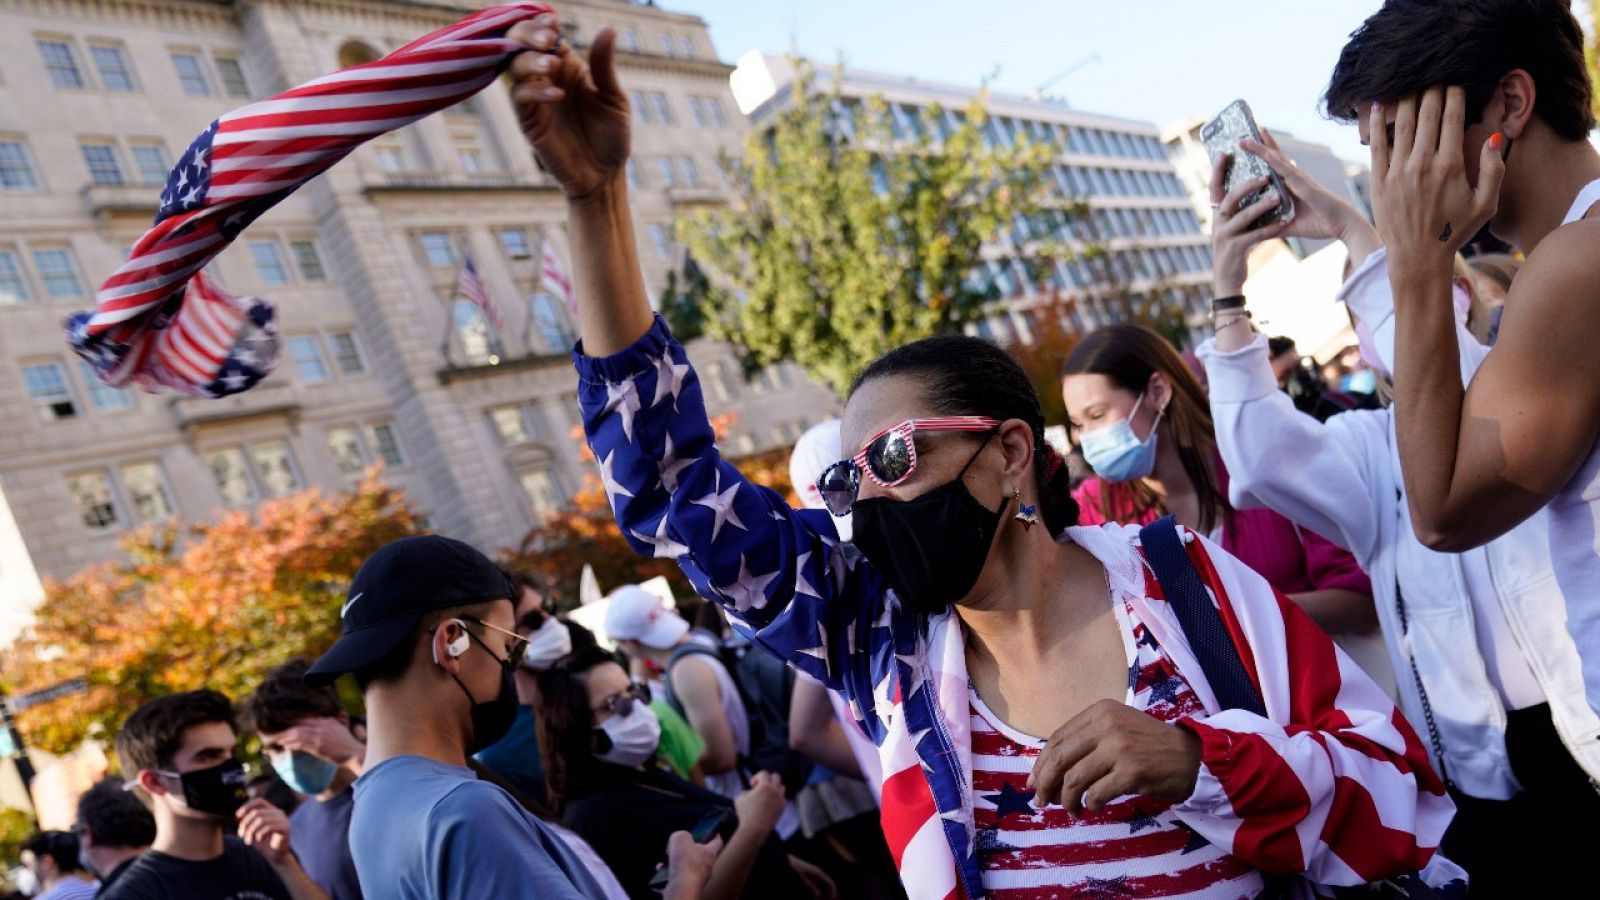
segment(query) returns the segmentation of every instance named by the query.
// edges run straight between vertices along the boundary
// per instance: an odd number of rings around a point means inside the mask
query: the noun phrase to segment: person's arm
[[[750,788],[733,800],[739,823],[714,865],[703,895],[704,900],[736,900],[743,895],[744,889],[763,847],[781,816],[786,804],[781,778],[773,773],[761,772],[752,776]]]
[[[261,854],[283,882],[293,900],[328,900],[328,895],[313,881],[300,864],[291,847],[291,830],[287,815],[263,799],[258,798],[248,802],[237,811],[238,835],[246,844]]]
[[[1303,872],[1320,884],[1348,886],[1421,869],[1434,854],[1454,809],[1419,737],[1385,694],[1294,603],[1273,590],[1262,577],[1207,540],[1196,536],[1186,547],[1192,561],[1216,596],[1246,668],[1254,677],[1268,713],[1267,719],[1242,710],[1222,710],[1202,720],[1184,720],[1182,725],[1202,739],[1201,770],[1193,793],[1173,809],[1186,824],[1243,860],[1271,873]]]
[[[1384,135],[1384,111],[1375,104],[1372,115],[1372,184],[1379,229],[1387,248],[1397,313],[1395,377],[1398,442],[1413,524],[1420,541],[1437,550],[1459,552],[1498,537],[1540,509],[1567,484],[1593,450],[1600,425],[1600,317],[1591,314],[1600,298],[1600,223],[1581,222],[1555,231],[1542,240],[1512,285],[1499,341],[1466,389],[1459,380],[1459,356],[1449,295],[1453,255],[1495,212],[1505,167],[1501,152],[1505,136],[1496,132],[1480,149],[1477,185],[1468,182],[1462,155],[1466,100],[1459,87],[1400,100],[1392,148]]]
[[[753,484],[719,456],[696,374],[660,319],[653,316],[644,293],[627,200],[628,105],[613,68],[614,32],[605,28],[596,35],[588,65],[566,44],[555,53],[523,53],[512,62],[513,93],[525,135],[567,196],[583,344],[575,359],[585,430],[621,531],[636,553],[677,560],[700,595],[719,603],[757,643],[835,688],[847,690],[868,708],[873,686],[889,673],[893,661],[883,609],[888,592],[879,573],[842,555],[832,521],[825,511],[792,511],[779,494]],[[554,45],[554,17],[514,26],[509,35],[538,50]]]
[[[1351,554],[1320,535],[1301,528],[1301,543],[1310,590],[1288,596],[1322,628],[1331,634],[1355,634],[1370,633],[1379,627],[1370,580]]]
[[[705,748],[698,760],[704,773],[715,775],[734,770],[738,763],[738,751],[724,709],[720,683],[706,661],[694,656],[685,656],[668,673],[673,693],[682,705],[688,722],[705,743]]]
[[[793,749],[833,772],[859,779],[863,777],[857,760],[827,694],[826,688],[807,676],[796,677],[791,699],[789,722],[790,743]]]

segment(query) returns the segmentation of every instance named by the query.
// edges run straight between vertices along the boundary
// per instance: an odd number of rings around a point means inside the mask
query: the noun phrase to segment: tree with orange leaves
[[[233,510],[214,522],[147,527],[127,534],[122,541],[123,559],[93,565],[64,582],[50,582],[34,623],[0,658],[0,670],[9,693],[24,693],[76,678],[88,680],[89,690],[22,711],[17,722],[29,743],[52,752],[67,752],[96,731],[110,739],[127,715],[143,701],[167,693],[208,687],[238,698],[253,689],[267,670],[295,656],[318,656],[339,636],[339,607],[348,583],[365,557],[387,542],[418,531],[418,518],[399,491],[382,484],[375,469],[351,490],[331,496],[314,488],[260,504],[253,512]]]

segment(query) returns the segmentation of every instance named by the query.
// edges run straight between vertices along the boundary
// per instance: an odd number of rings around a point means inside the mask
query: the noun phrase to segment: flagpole
[[[453,361],[450,356],[450,339],[454,329],[453,313],[454,303],[458,299],[460,290],[460,279],[464,264],[465,254],[458,263],[456,275],[452,281],[452,289],[446,301],[446,326],[443,331],[440,347],[440,351],[445,360],[447,368],[453,367]]]

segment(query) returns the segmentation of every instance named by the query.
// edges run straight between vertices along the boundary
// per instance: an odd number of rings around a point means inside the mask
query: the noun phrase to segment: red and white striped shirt
[[[1256,896],[1264,887],[1261,873],[1184,825],[1165,800],[1127,795],[1076,820],[1056,803],[1037,810],[1032,803],[1034,792],[1023,787],[1045,741],[1010,728],[989,710],[975,691],[970,691],[973,777],[973,809],[984,893],[999,900],[1044,900],[1050,898],[1174,897],[1226,900]],[[1129,666],[1129,688],[1125,703],[1166,722],[1207,716],[1202,702],[1130,606],[1123,601],[1118,618]]]

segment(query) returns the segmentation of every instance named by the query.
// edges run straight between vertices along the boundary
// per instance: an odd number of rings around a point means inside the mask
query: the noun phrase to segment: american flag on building
[[[136,384],[152,392],[164,388],[196,396],[220,396],[246,390],[269,374],[277,354],[272,308],[262,300],[231,295],[203,271],[246,227],[309,180],[327,170],[366,141],[468,98],[489,84],[525,46],[504,37],[511,25],[550,11],[544,3],[518,2],[489,7],[411,42],[379,60],[342,70],[224,115],[199,135],[171,172],[152,228],[137,241],[129,258],[97,291],[95,310],[72,315],[66,323],[68,342],[110,386]]]
[[[492,301],[485,285],[478,273],[469,253],[464,259],[459,278],[457,290],[458,296],[472,303],[482,311],[491,326],[498,332],[504,332],[504,323]]]
[[[549,238],[542,243],[541,278],[544,285],[562,299],[571,313],[576,314],[576,300],[572,281],[566,272]]]

